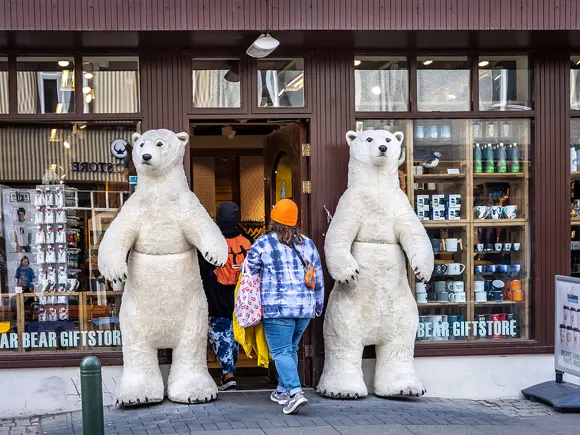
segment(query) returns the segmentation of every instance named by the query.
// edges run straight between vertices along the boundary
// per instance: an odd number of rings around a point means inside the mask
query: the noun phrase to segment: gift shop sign
[[[56,347],[75,348],[80,346],[97,347],[103,347],[122,346],[121,331],[69,331],[55,332],[51,331],[33,332],[24,332],[19,338],[19,334],[10,332],[0,334],[0,349],[18,349],[21,342],[22,348],[27,349],[56,348]]]
[[[485,338],[503,338],[516,337],[517,333],[516,328],[517,324],[516,320],[512,320],[460,321],[449,322],[445,321],[439,322],[420,322],[418,328],[417,337],[419,340],[440,339],[444,340],[458,338],[467,338],[471,336]]]
[[[71,168],[73,172],[86,172],[93,173],[97,172],[104,173],[123,173],[125,169],[125,165],[122,163],[93,162],[92,162],[72,162],[72,168]]]
[[[576,278],[561,276],[555,276],[555,370],[577,376],[580,376],[580,322],[579,318],[580,310],[580,279]]]

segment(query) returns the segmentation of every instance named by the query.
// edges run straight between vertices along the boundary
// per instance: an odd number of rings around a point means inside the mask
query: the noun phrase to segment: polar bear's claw
[[[361,394],[356,393],[346,392],[341,392],[339,391],[335,392],[323,390],[319,390],[315,391],[321,396],[333,399],[342,400],[357,400],[366,396]]]

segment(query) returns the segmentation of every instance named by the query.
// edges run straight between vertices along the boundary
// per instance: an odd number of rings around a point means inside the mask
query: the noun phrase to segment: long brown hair
[[[278,223],[274,221],[271,221],[269,227],[269,232],[273,232],[276,233],[279,241],[287,245],[291,245],[292,243],[300,245],[303,244],[304,240],[303,236],[298,226],[288,226]]]

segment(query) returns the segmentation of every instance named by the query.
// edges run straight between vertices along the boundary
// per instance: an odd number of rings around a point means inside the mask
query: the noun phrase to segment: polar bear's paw
[[[347,399],[354,400],[365,397],[369,394],[362,378],[359,382],[351,382],[353,381],[346,382],[342,379],[335,379],[337,378],[328,381],[322,380],[315,391],[321,396],[333,399]]]
[[[113,257],[106,260],[99,262],[98,268],[104,278],[110,281],[123,281],[127,279],[128,271],[127,264],[125,260],[118,261],[114,261]]]
[[[395,376],[389,376],[385,378],[375,379],[374,392],[375,395],[381,397],[419,397],[425,394],[426,390],[421,382],[414,373]]]
[[[227,261],[228,256],[227,251],[224,253],[219,250],[215,249],[210,249],[203,252],[204,259],[212,265],[216,267],[221,267],[225,265]]]
[[[152,379],[151,376],[144,376],[140,375],[132,376],[123,375],[121,382],[116,393],[116,402],[118,406],[125,407],[136,406],[162,402],[164,397],[164,388],[163,381],[160,374],[158,379]]]
[[[426,283],[431,279],[432,271],[433,273],[434,263],[431,261],[423,261],[415,256],[411,261],[411,263],[414,273],[419,281]]]
[[[205,373],[189,373],[185,374],[181,373],[172,375],[168,386],[168,397],[171,401],[175,402],[191,404],[198,404],[207,403],[216,400],[218,396],[218,392],[217,385],[206,371]]]
[[[331,274],[334,279],[341,284],[348,284],[353,282],[358,279],[360,274],[358,264],[354,258],[355,257],[351,257],[348,262],[345,262],[344,266],[339,268],[332,271]]]

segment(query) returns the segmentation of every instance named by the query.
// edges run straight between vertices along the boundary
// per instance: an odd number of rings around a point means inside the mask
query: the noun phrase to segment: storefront
[[[150,2],[119,2],[111,9],[99,0],[90,5],[71,1],[30,14],[25,3],[12,2],[0,19],[0,201],[0,359],[5,399],[0,398],[0,417],[78,408],[78,363],[84,355],[96,355],[104,362],[105,401],[110,404],[122,362],[118,314],[123,289],[101,280],[96,262],[100,237],[131,191],[130,139],[133,132],[157,127],[189,132],[192,140],[184,164],[193,189],[212,216],[222,200],[240,202],[244,224],[256,235],[264,230],[267,209],[283,196],[301,203],[301,226],[322,249],[329,220],[346,185],[348,154],[344,132],[373,128],[404,132],[407,154],[401,168],[401,184],[430,235],[436,255],[436,274],[425,287],[408,277],[419,306],[420,322],[416,348],[417,368],[431,395],[443,397],[508,397],[552,375],[554,274],[580,273],[578,252],[580,201],[576,161],[580,139],[579,80],[580,38],[573,0],[555,9],[550,2],[436,2],[359,1],[347,15],[341,2],[236,1],[220,10],[220,3],[167,1],[156,10]],[[324,362],[322,319],[315,320],[306,335],[300,353],[305,384],[316,385]],[[244,52],[262,30],[269,28],[281,46],[266,59],[253,59]],[[371,347],[364,352],[364,373],[372,376],[374,352]],[[250,369],[254,362],[243,358],[239,363],[249,376],[266,376]],[[160,350],[160,363],[170,363],[170,352]],[[218,367],[209,351],[210,368]]]

